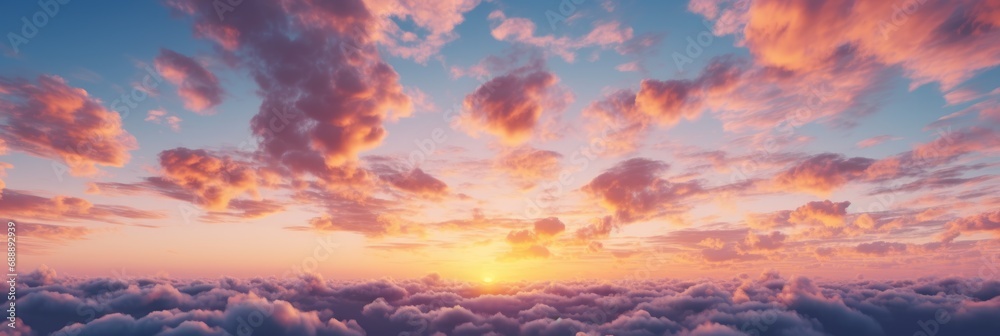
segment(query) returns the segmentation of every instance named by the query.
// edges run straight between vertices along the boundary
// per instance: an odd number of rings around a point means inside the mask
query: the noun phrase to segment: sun
[[[481,280],[485,283],[492,283],[494,281],[493,277],[489,276],[486,276]]]

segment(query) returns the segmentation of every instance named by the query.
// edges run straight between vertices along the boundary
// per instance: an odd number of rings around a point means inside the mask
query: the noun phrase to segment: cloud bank
[[[52,269],[43,267],[23,277],[17,304],[22,319],[18,335],[440,335],[906,335],[993,335],[1000,326],[1000,282],[992,279],[951,277],[896,281],[859,280],[845,281],[823,281],[800,277],[783,277],[773,270],[754,277],[744,274],[728,279],[693,281],[634,277],[619,281],[512,282],[483,285],[443,279],[436,274],[409,280],[331,281],[310,273],[279,281],[273,278],[184,280],[157,278],[62,278]]]

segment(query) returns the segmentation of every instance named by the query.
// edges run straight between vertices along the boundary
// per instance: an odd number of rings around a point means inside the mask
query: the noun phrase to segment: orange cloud
[[[22,79],[9,79],[0,77],[0,110],[4,111],[0,121],[0,138],[8,148],[40,157],[60,160],[67,165],[72,175],[94,175],[97,171],[96,166],[122,167],[130,160],[130,151],[138,147],[134,137],[122,129],[122,121],[118,114],[104,108],[98,100],[93,98],[84,90],[68,86],[64,79],[54,76],[40,76],[35,84]]]
[[[813,156],[783,172],[779,173],[775,178],[775,186],[785,190],[794,191],[803,191],[823,195],[827,194],[851,181],[865,178],[865,172],[876,160],[861,157],[847,158],[838,154],[826,153]]]
[[[514,69],[501,76],[493,78],[465,97],[464,102],[465,113],[462,114],[461,121],[474,133],[481,130],[497,136],[507,145],[517,145],[525,142],[531,137],[544,112],[560,112],[573,100],[573,96],[557,85],[559,79],[554,74],[544,69],[543,60],[531,60],[528,65]]]
[[[386,178],[392,185],[402,190],[425,197],[439,198],[448,194],[448,186],[443,182],[424,172],[420,168],[416,168],[408,172],[394,174]]]
[[[166,218],[163,214],[157,212],[142,210],[126,206],[94,204],[84,199],[61,195],[48,198],[34,195],[25,191],[6,189],[3,198],[0,198],[0,211],[14,218],[20,218],[53,221],[68,221],[79,220],[96,221],[123,225],[122,218],[131,220],[144,219],[155,219]]]
[[[237,161],[227,156],[219,157],[204,150],[193,150],[181,147],[164,151],[159,154],[159,161],[165,178],[192,194],[197,198],[194,202],[213,210],[221,210],[226,208],[231,200],[247,193],[257,198],[259,179],[257,173],[249,164]]]
[[[199,113],[206,113],[210,109],[220,104],[224,93],[215,75],[206,69],[195,60],[168,49],[161,49],[154,63],[157,71],[170,82],[178,87],[178,94],[183,101],[186,109]]]
[[[523,189],[533,188],[539,179],[554,179],[558,173],[560,168],[559,162],[562,158],[562,155],[553,151],[541,150],[526,146],[514,149],[503,153],[496,158],[494,165],[498,170],[505,172],[513,178],[519,181]]]
[[[900,65],[914,81],[913,87],[936,81],[947,91],[981,71],[1000,64],[1000,46],[990,42],[1000,36],[1000,16],[996,15],[1000,2],[993,0],[922,1],[916,2],[834,0],[820,3],[800,0],[764,0],[752,2],[747,14],[748,18],[744,31],[746,46],[760,63],[795,70],[811,70],[839,61],[845,47],[853,49],[856,54],[865,55],[886,66]]]
[[[699,182],[693,181],[678,183],[674,183],[659,177],[668,167],[667,163],[641,158],[635,158],[620,163],[596,177],[586,185],[581,188],[583,192],[600,201],[601,205],[615,212],[615,219],[623,223],[628,223],[668,213],[680,213],[688,208],[682,203],[687,198],[703,193],[703,189]]]
[[[797,208],[790,214],[789,222],[798,224],[815,225],[822,225],[828,227],[840,227],[845,224],[846,210],[851,203],[846,201],[844,202],[832,202],[828,200],[810,202]]]
[[[409,115],[413,104],[399,83],[399,77],[392,67],[381,59],[376,44],[381,21],[362,0],[350,0],[334,3],[302,0],[283,2],[241,3],[238,15],[230,15],[221,21],[212,3],[191,0],[175,0],[169,4],[194,17],[196,35],[214,40],[240,60],[240,64],[245,65],[258,85],[262,102],[258,112],[251,120],[251,130],[259,140],[259,149],[267,158],[296,175],[308,173],[325,180],[333,180],[338,173],[335,169],[355,161],[359,152],[378,146],[387,134],[382,124],[386,119]]]
[[[942,234],[942,240],[946,242],[951,242],[963,233],[984,231],[991,232],[1000,236],[1000,211],[992,211],[961,218],[948,222],[945,226],[947,231]]]
[[[629,27],[623,27],[619,22],[613,21],[597,23],[589,33],[581,38],[577,39],[566,37],[556,37],[552,35],[535,35],[536,26],[531,20],[524,18],[508,17],[501,11],[497,10],[490,13],[489,17],[495,24],[491,31],[492,36],[496,39],[502,41],[511,41],[538,47],[556,54],[568,62],[574,62],[576,51],[583,48],[594,47],[605,49],[613,47],[619,47],[633,38],[633,29]]]

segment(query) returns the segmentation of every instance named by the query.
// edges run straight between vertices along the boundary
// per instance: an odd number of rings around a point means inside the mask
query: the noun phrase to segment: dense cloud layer
[[[445,280],[435,274],[415,280],[329,281],[309,273],[293,279],[232,279],[174,280],[158,278],[101,278],[81,279],[60,277],[51,269],[43,268],[24,276],[17,305],[23,322],[18,330],[23,335],[300,335],[596,335],[993,335],[1000,327],[1000,281],[968,278],[926,278],[913,281],[821,281],[766,272],[754,278],[743,274],[732,279],[693,281],[635,278],[614,282],[519,282],[482,285]]]

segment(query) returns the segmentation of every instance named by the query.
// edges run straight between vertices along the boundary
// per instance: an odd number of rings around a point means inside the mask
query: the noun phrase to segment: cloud
[[[828,200],[822,201],[813,201],[797,208],[790,213],[789,222],[798,224],[811,225],[820,225],[828,227],[840,227],[845,224],[846,210],[851,203],[846,201],[844,202],[832,202]]]
[[[125,219],[130,221],[134,220],[157,219],[166,218],[164,214],[158,212],[142,210],[126,206],[97,204],[93,204],[85,199],[69,196],[60,195],[49,198],[35,195],[26,191],[6,189],[3,197],[0,201],[0,211],[15,218],[51,221],[92,221],[117,224],[133,224],[121,221]]]
[[[6,169],[12,169],[13,165],[9,163],[4,162],[0,162],[0,177],[6,177]],[[0,179],[0,200],[3,196],[3,190],[7,187],[3,179]],[[0,147],[0,154],[4,154],[3,153],[4,148]],[[2,146],[2,140],[0,140],[0,146]]]
[[[175,132],[180,132],[180,124],[182,120],[181,118],[174,115],[168,115],[167,111],[161,110],[149,110],[146,115],[145,121],[149,121],[157,124],[161,124],[165,123]]]
[[[387,180],[394,186],[401,190],[425,197],[438,198],[445,196],[449,190],[447,184],[422,171],[420,168],[415,168],[409,172],[397,173],[383,178]]]
[[[885,142],[895,140],[899,140],[900,138],[889,135],[881,135],[879,136],[871,137],[858,142],[856,145],[859,148],[867,148],[876,146]]]
[[[811,70],[836,61],[846,48],[853,49],[856,53],[866,55],[884,66],[900,66],[913,81],[911,88],[935,81],[947,91],[982,71],[1000,64],[1000,47],[980,47],[1000,35],[995,14],[998,4],[994,1],[964,1],[899,3],[891,2],[862,2],[847,0],[830,1],[819,4],[795,0],[753,1],[748,10],[744,44],[759,62],[773,66],[797,70]],[[804,49],[799,46],[807,44],[814,47]]]
[[[97,166],[122,167],[130,160],[130,151],[138,147],[135,138],[123,129],[121,117],[116,113],[103,107],[100,102],[83,90],[69,86],[64,79],[54,76],[39,76],[36,84],[23,79],[0,78],[0,109],[6,112],[0,118],[0,139],[6,148],[27,153],[39,157],[59,160],[67,166],[70,173],[77,176],[97,174]]]
[[[773,231],[768,234],[760,234],[752,232],[748,233],[746,240],[746,246],[754,250],[774,250],[780,248],[788,236],[779,231]]]
[[[390,54],[404,58],[409,58],[419,63],[423,64],[430,58],[439,54],[440,49],[446,44],[458,38],[454,28],[464,22],[464,14],[472,10],[480,4],[481,0],[454,0],[429,2],[405,0],[382,0],[365,2],[374,15],[380,18],[377,25],[379,29],[378,34],[372,34],[373,38],[377,39],[378,43],[384,45]],[[409,30],[405,29],[406,25],[397,24],[397,20],[409,19],[415,27],[427,31],[422,37],[420,31],[415,29]]]
[[[174,332],[195,335],[261,333],[272,335],[394,335],[404,332],[442,333],[452,335],[512,334],[531,335],[567,334],[604,335],[697,335],[773,333],[780,335],[907,335],[920,330],[920,323],[939,329],[940,334],[990,335],[1000,326],[994,317],[1000,310],[996,280],[927,277],[910,281],[859,280],[855,281],[815,280],[799,277],[789,279],[770,271],[759,276],[694,282],[660,278],[644,281],[615,281],[517,282],[493,284],[491,295],[479,291],[480,285],[428,276],[424,279],[330,280],[311,274],[281,279],[269,278],[178,279],[58,277],[51,268],[26,275],[16,303],[26,326],[39,335],[65,331],[89,335],[114,330],[138,333]],[[936,316],[948,316],[938,323]]]
[[[682,119],[693,120],[702,114],[705,100],[717,96],[724,96],[741,78],[744,65],[733,57],[720,57],[711,60],[711,62],[697,78],[690,80],[665,80],[645,79],[640,84],[640,88],[637,92],[630,89],[618,90],[591,104],[584,109],[583,115],[589,119],[588,130],[592,136],[599,137],[607,143],[607,152],[612,155],[619,155],[634,151],[656,123],[668,126],[676,125]]]
[[[620,48],[633,38],[633,29],[629,27],[623,27],[618,21],[596,22],[592,30],[584,36],[577,39],[566,37],[558,37],[551,35],[536,35],[536,24],[527,18],[507,17],[500,9],[489,13],[489,18],[494,24],[490,34],[499,41],[510,41],[533,46],[551,52],[556,55],[571,63],[575,61],[577,51],[584,48],[596,47],[601,49]]]
[[[946,231],[942,236],[942,240],[948,242],[952,241],[963,233],[980,232],[992,232],[995,234],[1000,234],[1000,211],[992,211],[953,220],[946,224]]]
[[[33,223],[22,221],[18,221],[16,228],[18,236],[19,251],[29,254],[39,255],[47,253],[50,249],[65,245],[71,241],[82,240],[96,231],[92,229],[82,226],[73,226],[42,224]]]
[[[556,217],[551,217],[538,220],[534,223],[534,230],[537,235],[543,238],[550,238],[555,236],[565,231],[565,224]]]
[[[206,69],[198,62],[191,58],[168,49],[161,49],[154,62],[156,69],[165,79],[178,87],[178,94],[184,103],[186,109],[202,114],[210,114],[210,110],[222,102],[224,92],[220,85],[219,81],[214,74]]]
[[[907,244],[881,241],[876,241],[874,242],[857,244],[856,250],[858,253],[883,256],[892,253],[902,252],[907,250]]]
[[[199,204],[207,209],[218,210],[225,209],[231,200],[245,194],[249,194],[254,197],[259,197],[258,188],[259,178],[255,169],[247,163],[238,161],[226,156],[218,156],[205,150],[193,150],[181,147],[164,151],[159,154],[159,162],[165,178],[196,197],[195,203]]]
[[[505,239],[507,243],[511,246],[511,251],[505,253],[498,258],[500,261],[513,261],[527,259],[542,259],[550,257],[551,253],[548,247],[558,235],[565,231],[565,224],[556,217],[549,217],[534,221],[533,229],[512,230],[508,233]]]
[[[601,138],[607,145],[607,152],[612,155],[629,153],[637,149],[646,135],[653,122],[652,117],[640,111],[636,105],[636,93],[631,90],[619,90],[591,104],[583,110],[583,116],[589,119],[588,130],[592,136]]]
[[[769,213],[758,213],[748,214],[745,219],[746,224],[751,228],[763,230],[787,227],[794,226],[790,221],[792,211],[785,211],[781,211]]]
[[[564,157],[560,154],[553,151],[536,149],[529,146],[525,146],[504,152],[495,159],[494,167],[501,171],[506,173],[512,178],[518,181],[523,189],[529,189],[535,186],[539,180],[550,180],[555,179],[560,169],[560,160]]]
[[[988,154],[994,151],[1000,144],[1000,137],[995,130],[975,126],[954,131],[947,129],[938,129],[939,137],[926,143],[919,144],[911,150],[875,161],[866,173],[868,179],[881,181],[901,178],[918,176],[930,169],[955,162],[959,158],[973,154]],[[937,173],[955,173],[953,172],[943,171]]]
[[[463,103],[465,112],[461,115],[461,123],[473,134],[483,131],[499,137],[506,145],[520,145],[532,137],[544,113],[559,113],[573,100],[573,96],[558,84],[558,77],[544,68],[544,60],[532,59],[528,64],[511,70],[501,76],[494,77],[466,96]]]
[[[399,82],[399,76],[379,55],[376,44],[380,21],[367,5],[360,0],[332,3],[303,0],[275,3],[244,3],[239,6],[239,15],[230,15],[221,21],[211,3],[187,0],[176,0],[170,2],[174,8],[194,18],[196,35],[215,41],[221,46],[224,54],[238,59],[258,85],[262,101],[258,113],[251,119],[251,130],[259,140],[259,149],[269,161],[288,169],[290,175],[310,174],[328,181],[340,178],[338,169],[357,160],[357,153],[378,146],[387,134],[382,124],[386,120],[406,116],[412,111],[412,103]]]
[[[670,167],[666,163],[642,158],[637,158],[624,161],[600,174],[580,189],[600,202],[603,206],[614,212],[615,219],[623,223],[628,223],[653,217],[660,215],[681,213],[688,208],[683,204],[686,199],[705,192],[700,183],[696,181],[673,183],[659,176]]]
[[[847,158],[842,155],[829,153],[825,153],[810,157],[785,171],[778,174],[775,178],[775,185],[783,190],[808,192],[816,194],[825,195],[852,181],[866,178],[865,172],[876,160],[861,157]]]
[[[671,80],[663,81],[648,79],[642,81],[635,98],[636,106],[640,111],[652,117],[661,124],[672,126],[677,124],[682,118],[692,120],[699,116],[702,110],[702,102],[705,97],[714,94],[722,94],[729,90],[739,81],[743,71],[735,60],[728,58],[715,58],[695,80]]]

